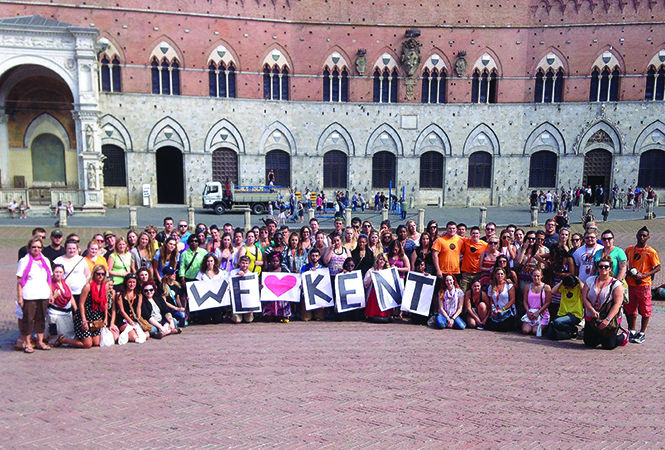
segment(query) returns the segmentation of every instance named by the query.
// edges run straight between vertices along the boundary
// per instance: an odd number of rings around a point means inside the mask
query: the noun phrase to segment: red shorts
[[[651,285],[637,287],[629,286],[629,303],[624,308],[625,313],[629,315],[635,315],[639,310],[639,314],[644,317],[651,317],[652,313],[652,302]]]

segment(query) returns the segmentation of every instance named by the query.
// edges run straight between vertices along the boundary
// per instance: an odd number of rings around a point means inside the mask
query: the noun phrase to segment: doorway
[[[610,189],[612,166],[612,155],[610,151],[603,149],[593,149],[585,154],[584,165],[583,184],[586,186],[590,186],[595,190],[596,186],[602,186],[606,195]]]
[[[164,204],[184,204],[184,194],[183,159],[181,151],[174,147],[162,147],[157,150],[156,155],[157,189],[157,202]]]

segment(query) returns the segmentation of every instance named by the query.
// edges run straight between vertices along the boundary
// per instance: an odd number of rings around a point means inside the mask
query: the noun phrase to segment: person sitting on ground
[[[166,267],[164,270],[164,276],[158,294],[164,301],[168,312],[171,313],[175,320],[178,327],[184,327],[187,322],[186,311],[185,305],[182,299],[183,295],[182,296],[183,289],[181,284],[176,281],[176,270],[170,267]]]
[[[438,298],[438,313],[434,322],[435,326],[440,329],[451,328],[462,330],[466,328],[466,324],[461,317],[464,304],[464,293],[458,286],[457,281],[451,273],[444,276],[444,287],[440,290]]]
[[[178,334],[182,332],[177,326],[162,297],[156,294],[156,287],[154,283],[148,282],[143,289],[143,299],[141,313],[142,318],[148,321],[152,327],[150,333],[150,337],[160,339],[164,336],[171,334]]]
[[[547,331],[548,337],[553,340],[563,340],[573,338],[577,333],[577,327],[584,315],[584,311],[581,292],[584,285],[579,278],[573,275],[566,275],[563,280],[552,288],[552,293],[560,295],[561,299],[557,316],[550,324]]]
[[[124,282],[118,290],[116,294],[116,311],[115,324],[121,334],[127,327],[131,327],[128,333],[128,338],[129,342],[135,342],[137,338],[137,334],[134,328],[138,323],[136,315],[136,311],[140,311],[142,306],[142,299],[140,291],[138,287],[138,280],[136,275],[129,273],[124,278]]]
[[[543,282],[543,272],[539,269],[535,269],[531,272],[532,282],[524,292],[523,297],[523,304],[526,312],[522,319],[522,334],[531,334],[542,335],[542,328],[548,326],[550,319],[550,314],[548,308],[551,301],[551,290],[549,286]]]
[[[515,318],[516,314],[515,301],[515,288],[511,283],[506,280],[506,273],[504,269],[500,268],[496,268],[493,272],[488,289],[488,296],[490,300],[490,316],[486,323],[485,328],[492,331],[513,331],[515,328]]]
[[[484,329],[485,324],[489,316],[489,298],[481,288],[481,284],[479,280],[475,280],[471,285],[470,289],[466,292],[464,301],[467,314],[467,318],[466,322],[469,328],[476,328],[480,330]]]

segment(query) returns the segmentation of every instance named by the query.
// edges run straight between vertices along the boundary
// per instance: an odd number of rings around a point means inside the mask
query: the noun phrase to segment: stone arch
[[[490,48],[486,47],[480,54],[476,59],[474,64],[471,70],[472,73],[477,70],[481,74],[485,69],[489,74],[494,70],[497,76],[503,74],[501,63],[496,53]]]
[[[596,68],[601,72],[606,66],[611,71],[618,67],[620,73],[625,74],[625,62],[620,54],[615,49],[608,45],[603,48],[598,54],[591,66],[590,73]]]
[[[477,151],[484,151],[489,153],[494,156],[500,155],[500,149],[499,142],[495,134],[491,128],[482,122],[470,132],[464,144],[463,151],[463,156],[467,156]]]
[[[532,65],[531,73],[535,75],[540,68],[545,72],[551,68],[553,72],[557,72],[562,67],[564,74],[570,73],[569,72],[567,60],[560,50],[553,47],[550,47],[539,61]]]
[[[566,154],[565,142],[561,133],[554,125],[548,122],[545,122],[534,129],[529,136],[527,140],[523,151],[523,155],[527,156],[539,151],[544,150],[553,152],[560,156]]]
[[[35,65],[47,68],[56,74],[67,84],[76,104],[77,102],[79,90],[77,80],[73,77],[71,73],[58,63],[48,58],[38,55],[21,55],[8,58],[0,62],[0,76],[4,75],[5,73],[13,68],[24,65]],[[2,92],[0,95],[0,104],[4,104],[6,95],[9,91],[3,88]]]
[[[454,68],[449,59],[443,51],[436,47],[431,47],[428,51],[424,52],[420,51],[422,55],[427,55],[422,59],[419,71],[420,75],[427,68],[430,72],[436,68],[439,72],[443,71],[450,76],[452,68]],[[434,58],[434,57],[438,57],[438,61]]]
[[[111,61],[116,55],[122,64],[127,61],[123,48],[111,34],[107,32],[101,32],[98,41],[97,39],[97,44],[106,44],[107,48],[99,55],[98,59],[101,60],[101,56],[105,54]]]
[[[281,70],[285,65],[289,72],[290,73],[295,73],[293,62],[288,52],[280,45],[276,43],[270,46],[264,54],[264,56],[261,60],[261,69],[267,65],[271,68],[277,66]],[[274,51],[275,51],[279,54],[278,58]]]
[[[336,65],[340,70],[346,66],[347,71],[351,71],[353,67],[353,61],[343,49],[336,45],[327,50],[325,54],[326,55],[322,62],[321,66],[321,70],[324,70],[327,66],[331,71]],[[335,53],[339,54],[340,60],[336,63],[331,59]]]
[[[372,73],[377,69],[382,72],[386,67],[391,74],[395,68],[399,74],[400,72],[400,66],[398,62],[400,59],[390,48],[386,47],[379,51],[382,52],[376,57],[375,61],[371,67],[371,71]]]
[[[657,70],[665,64],[665,46],[661,46],[660,50],[654,54],[646,66],[647,72],[651,68]]]
[[[229,43],[221,39],[217,39],[213,45],[208,47],[205,53],[206,58],[203,62],[203,67],[207,68],[212,60],[217,66],[221,63],[224,63],[227,68],[231,63],[236,70],[240,70],[240,62],[239,56],[237,53]]]
[[[63,125],[54,117],[48,113],[43,113],[34,118],[27,128],[24,135],[23,142],[25,148],[30,148],[33,140],[41,134],[53,134],[61,140],[65,149],[71,149],[69,136]]]
[[[350,134],[341,124],[336,122],[329,125],[320,135],[317,143],[316,152],[316,156],[321,156],[326,152],[332,150],[340,150],[344,152],[349,156],[355,156],[355,146]],[[342,143],[338,143],[341,139]]]
[[[155,44],[150,53],[148,60],[149,64],[153,60],[153,56],[158,62],[162,62],[165,58],[171,64],[176,58],[181,68],[186,66],[184,56],[181,50],[175,42],[166,36],[162,35],[153,41]]]
[[[383,123],[372,132],[367,142],[365,156],[370,156],[379,151],[388,151],[400,156],[404,156],[402,140],[396,130],[386,123]]]
[[[131,137],[127,129],[118,119],[108,113],[100,119],[101,141],[103,145],[111,144],[119,147],[126,151],[133,151],[133,145]]]
[[[215,123],[208,132],[205,139],[204,152],[210,153],[219,148],[228,148],[233,149],[236,153],[243,154],[245,153],[244,141],[239,131],[231,122],[226,119],[222,119]]]
[[[265,154],[271,150],[283,150],[292,155],[297,155],[297,149],[295,140],[290,130],[285,125],[278,121],[275,121],[266,128],[261,137],[259,147],[259,154]]]
[[[633,154],[640,154],[649,150],[665,150],[665,123],[659,120],[657,120],[646,126],[637,139],[633,150]]]
[[[172,146],[179,149],[184,153],[191,152],[189,139],[183,127],[175,120],[169,116],[163,118],[154,125],[149,134],[147,148],[149,152],[155,151],[161,147]]]
[[[435,151],[441,153],[445,156],[452,156],[452,148],[447,134],[436,124],[430,124],[421,132],[416,141],[413,152],[413,156],[419,156],[428,151]]]
[[[613,154],[622,154],[622,149],[621,140],[617,131],[608,123],[604,121],[600,121],[593,125],[585,132],[580,141],[580,145],[577,152],[579,154],[584,154],[593,148],[599,148],[608,150]]]

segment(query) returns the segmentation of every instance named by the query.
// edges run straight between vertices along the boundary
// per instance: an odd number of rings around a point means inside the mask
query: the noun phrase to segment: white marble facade
[[[665,123],[660,121],[665,112],[663,102],[573,103],[551,104],[446,104],[442,105],[293,102],[131,94],[102,94],[100,100],[100,129],[113,131],[103,134],[102,143],[112,143],[126,150],[128,187],[123,189],[130,204],[141,203],[141,184],[150,183],[156,192],[155,151],[166,144],[183,152],[184,197],[199,206],[204,183],[212,178],[212,150],[229,147],[239,155],[239,184],[265,184],[265,153],[274,149],[285,150],[291,156],[291,187],[320,191],[323,187],[323,154],[331,150],[340,150],[348,155],[348,190],[361,192],[371,198],[376,190],[371,185],[372,155],[378,151],[389,151],[397,156],[397,187],[405,186],[407,195],[417,205],[525,205],[528,200],[530,155],[537,151],[551,151],[557,155],[557,187],[577,186],[582,184],[585,152],[597,148],[605,148],[613,154],[612,182],[626,188],[637,185],[640,152],[653,149],[665,150]],[[436,150],[444,155],[444,189],[421,189],[419,185],[420,154]],[[485,151],[493,155],[491,189],[468,189],[468,156],[477,151]],[[608,134],[607,142],[588,144],[589,140],[599,129]]]

